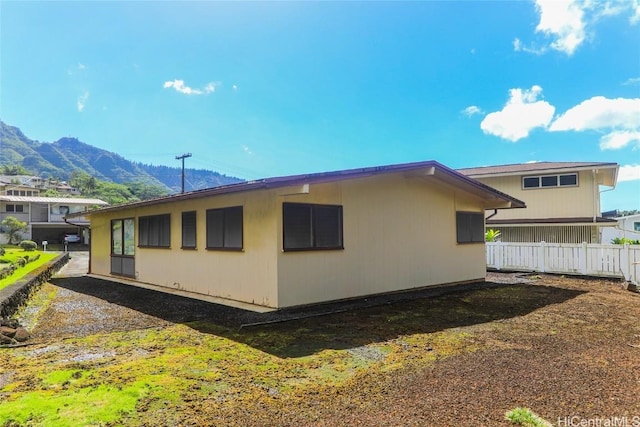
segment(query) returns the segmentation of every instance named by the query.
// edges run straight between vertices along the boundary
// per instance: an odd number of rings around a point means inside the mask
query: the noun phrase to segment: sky
[[[532,1],[293,2],[133,1],[0,1],[0,120],[20,128],[29,138],[49,143],[67,135],[145,164],[181,166],[176,156],[192,153],[185,161],[186,168],[207,169],[249,180],[268,177],[428,160],[436,160],[452,168],[545,161],[617,162],[620,166],[616,190],[602,192],[602,209],[640,209],[640,0]]]

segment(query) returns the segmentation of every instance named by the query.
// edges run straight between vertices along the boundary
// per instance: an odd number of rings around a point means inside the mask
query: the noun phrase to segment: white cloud
[[[219,82],[211,82],[206,85],[203,89],[195,89],[190,87],[185,84],[183,80],[176,79],[172,81],[166,81],[163,85],[164,88],[174,88],[177,92],[188,95],[198,95],[213,93],[220,84]]]
[[[87,68],[86,65],[85,65],[81,63],[79,63],[77,67],[79,70],[83,70]]]
[[[640,0],[612,0],[535,0],[535,8],[539,16],[539,21],[535,31],[542,34],[550,41],[548,46],[538,47],[528,47],[517,37],[513,42],[514,50],[537,54],[542,54],[550,48],[570,56],[586,41],[595,38],[595,25],[601,19],[625,13],[630,13],[629,21],[632,25],[640,21]]]
[[[614,128],[631,130],[640,128],[640,98],[623,98],[609,99],[602,96],[596,96],[584,101],[558,117],[550,126],[549,130],[554,131],[576,130],[577,131],[592,129]]]
[[[463,110],[462,109],[462,113],[470,117],[476,114],[482,114],[483,112],[480,108],[474,105],[470,105],[472,106],[469,106]]]
[[[640,149],[640,131],[614,131],[602,137],[600,141],[600,147],[602,150],[613,149],[613,150],[622,148],[628,145],[635,144]]]
[[[640,85],[640,77],[636,77],[634,78],[630,78],[623,82],[623,85]]]
[[[253,153],[249,147],[245,145],[242,145],[242,148],[244,152],[248,155],[252,155]]]
[[[617,182],[640,180],[640,165],[636,164],[634,165],[624,165],[619,168],[618,178]]]
[[[596,96],[582,102],[558,117],[549,127],[549,131],[569,131],[602,130],[609,132],[600,139],[600,149],[619,149],[634,143],[640,147],[640,98],[621,98],[611,99],[600,96]]]
[[[491,113],[486,116],[481,123],[481,129],[487,134],[495,135],[513,142],[528,136],[530,131],[538,127],[546,128],[551,121],[555,111],[555,107],[545,101],[537,100],[542,92],[542,87],[535,85],[529,90],[517,88],[510,90],[510,98],[501,111]]]
[[[585,29],[583,5],[574,0],[567,1],[547,0],[536,0],[536,8],[540,15],[540,22],[536,28],[536,32],[541,32],[555,40],[551,43],[551,48],[565,53],[568,55],[572,55],[576,49],[585,39]]]
[[[77,102],[77,108],[78,112],[83,112],[87,101],[89,96],[89,92],[85,91],[78,97]]]
[[[233,86],[232,84],[232,90],[235,92],[239,91],[238,90],[238,86],[234,84]]]
[[[525,46],[519,38],[515,38],[513,42],[513,46],[515,51],[517,52],[522,51],[538,55],[545,53],[547,49],[544,47],[540,48],[536,48],[532,46],[530,47]]]

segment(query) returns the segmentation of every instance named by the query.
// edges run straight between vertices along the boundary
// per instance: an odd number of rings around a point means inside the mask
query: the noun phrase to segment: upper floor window
[[[217,209],[211,209],[206,211],[206,249],[243,250],[243,206],[232,207]]]
[[[541,188],[546,188],[570,186],[578,186],[578,177],[576,172],[571,174],[552,175],[534,176],[527,176],[522,178],[522,185],[524,189]]]
[[[343,215],[342,206],[293,203],[283,203],[283,247],[284,251],[311,250],[343,249]]]
[[[139,217],[138,222],[139,223],[138,230],[139,234],[138,243],[139,247],[162,247],[166,248],[170,247],[170,214],[147,216]]]
[[[634,231],[640,232],[640,222],[634,222]]]

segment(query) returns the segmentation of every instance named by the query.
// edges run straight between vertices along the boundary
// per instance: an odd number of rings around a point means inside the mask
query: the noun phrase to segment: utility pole
[[[182,160],[182,189],[181,193],[185,193],[185,162],[184,164],[185,158],[193,157],[191,153],[187,153],[180,156],[176,156],[175,159],[180,160]]]

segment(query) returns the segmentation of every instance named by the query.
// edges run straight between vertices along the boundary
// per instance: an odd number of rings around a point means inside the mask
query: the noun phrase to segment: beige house
[[[601,217],[600,192],[615,189],[619,165],[615,163],[587,162],[540,162],[532,163],[505,165],[460,169],[459,172],[524,201],[528,205],[526,209],[502,211],[489,215],[486,219],[486,227],[501,231],[501,241],[510,242],[536,242],[543,241],[551,243],[600,243],[602,227],[615,226],[617,221]]]
[[[438,285],[485,280],[484,214],[487,209],[505,209],[525,206],[522,202],[433,161],[276,178],[246,182],[97,210],[89,213],[92,237],[91,244],[90,275],[102,278],[258,311],[262,311]]]

